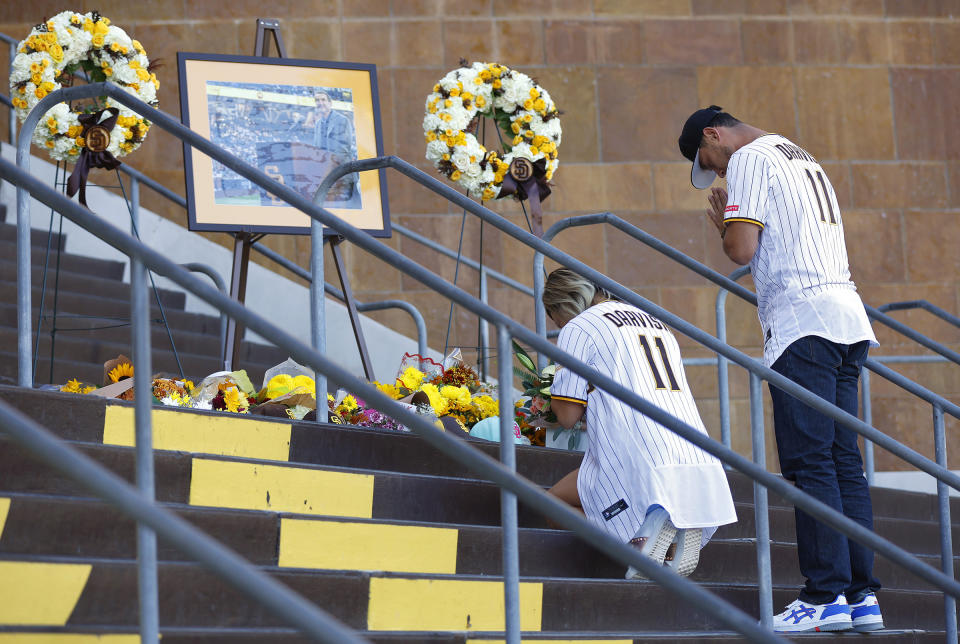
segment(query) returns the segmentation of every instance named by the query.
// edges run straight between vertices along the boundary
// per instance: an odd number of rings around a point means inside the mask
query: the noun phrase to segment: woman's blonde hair
[[[604,297],[608,297],[607,291],[599,288],[593,283],[570,269],[560,268],[550,273],[545,283],[541,300],[549,317],[559,316],[569,320],[574,318],[592,305],[595,296],[599,293]]]

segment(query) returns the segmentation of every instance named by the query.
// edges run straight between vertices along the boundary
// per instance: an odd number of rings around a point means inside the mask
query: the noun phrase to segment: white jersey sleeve
[[[727,177],[728,199],[724,214],[724,223],[743,221],[765,227],[768,211],[770,163],[764,155],[738,151],[730,159],[728,166]]]
[[[561,349],[580,361],[588,365],[592,365],[596,354],[596,346],[593,340],[574,320],[563,327],[558,338],[557,346]],[[551,389],[551,397],[586,405],[589,391],[591,387],[585,379],[566,368],[558,366]]]

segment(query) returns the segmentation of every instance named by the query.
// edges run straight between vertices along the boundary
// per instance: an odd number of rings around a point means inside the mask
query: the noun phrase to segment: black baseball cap
[[[706,189],[713,183],[717,175],[713,170],[706,170],[701,167],[699,161],[699,150],[703,135],[703,131],[717,114],[723,113],[723,109],[715,104],[705,108],[699,109],[690,116],[685,123],[678,141],[681,153],[692,162],[691,177],[691,184],[698,189]]]

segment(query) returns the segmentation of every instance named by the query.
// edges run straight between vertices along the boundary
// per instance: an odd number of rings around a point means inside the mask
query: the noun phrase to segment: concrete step
[[[61,271],[103,278],[121,280],[124,274],[126,263],[120,261],[99,259],[69,254],[63,254],[60,259],[60,265]],[[31,247],[31,267],[43,267],[46,260],[46,246],[45,242],[41,245],[36,245]],[[9,258],[17,258],[16,241],[0,240],[0,257]],[[51,268],[55,267],[56,255],[51,253],[48,264]]]
[[[31,241],[31,246],[39,248],[46,249],[48,244],[48,235],[51,250],[64,250],[66,237],[56,232],[56,223],[52,234],[49,234],[47,229],[32,228],[30,237]],[[0,241],[11,242],[16,242],[17,236],[17,227],[15,223],[0,223]],[[4,221],[2,212],[0,214],[0,222]],[[0,205],[0,208],[5,208],[5,205]]]
[[[46,308],[52,309],[55,288],[59,288],[59,294],[69,293],[85,295],[99,299],[112,299],[130,303],[130,285],[119,279],[109,279],[74,273],[61,269],[60,274],[56,273],[55,265],[52,263],[46,274]],[[164,307],[183,310],[185,302],[185,292],[159,289],[157,292]],[[17,267],[13,258],[0,260],[0,282],[17,285]],[[44,273],[42,265],[33,265],[31,272],[31,287],[40,288],[43,283]],[[152,303],[155,297],[151,289],[149,296]]]
[[[449,576],[327,571],[262,567],[265,572],[306,597],[353,629],[380,631],[502,631],[502,609],[484,607],[502,600],[502,580],[497,577],[465,575]],[[521,580],[521,625],[523,630],[574,633],[594,631],[598,625],[611,632],[645,631],[655,624],[659,631],[715,631],[721,627],[715,620],[689,606],[679,611],[675,597],[649,581],[558,579],[523,576]],[[12,581],[24,576],[49,582],[50,588],[64,589],[68,578],[81,588],[78,596],[63,597],[64,592],[50,593],[47,601],[62,603],[70,611],[64,627],[132,627],[138,623],[136,562],[70,557],[4,557],[0,559]],[[158,565],[161,630],[170,624],[183,628],[262,628],[283,626],[278,619],[196,563],[163,562]],[[939,630],[943,619],[942,599],[934,593],[888,590],[883,595],[884,618],[889,628]],[[756,588],[732,583],[706,583],[701,586],[752,616],[757,616]],[[795,598],[796,588],[774,587],[774,606],[784,606]],[[76,581],[89,569],[85,584]],[[35,618],[33,614],[16,617]],[[38,606],[38,612],[50,606]]]
[[[121,327],[113,329],[78,333],[66,331],[57,333],[55,344],[55,371],[63,360],[100,366],[101,371],[96,382],[100,383],[103,363],[114,358],[119,354],[132,355],[130,340],[131,327]],[[178,354],[185,373],[195,379],[223,369],[219,361],[219,338],[215,336],[202,336],[198,334],[187,334],[171,331]],[[286,356],[276,348],[246,342],[241,345],[241,356],[238,366],[256,374],[258,378],[256,386],[261,384],[262,375],[266,369],[284,360]],[[176,362],[166,330],[163,325],[153,324],[151,329],[153,373],[162,372],[177,373]],[[38,376],[46,376],[49,372],[52,342],[48,332],[40,335]],[[0,327],[0,351],[15,353],[17,345],[17,331]],[[54,380],[61,383],[66,380]]]

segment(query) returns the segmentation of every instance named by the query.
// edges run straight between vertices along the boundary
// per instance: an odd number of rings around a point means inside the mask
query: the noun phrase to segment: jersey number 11
[[[666,349],[661,337],[656,337],[654,341],[670,384],[670,390],[676,392],[680,391],[679,385],[676,379],[668,358]],[[646,336],[639,334],[639,340],[642,346],[647,360],[655,380],[656,389],[666,389],[665,383],[655,362],[649,342]]]

